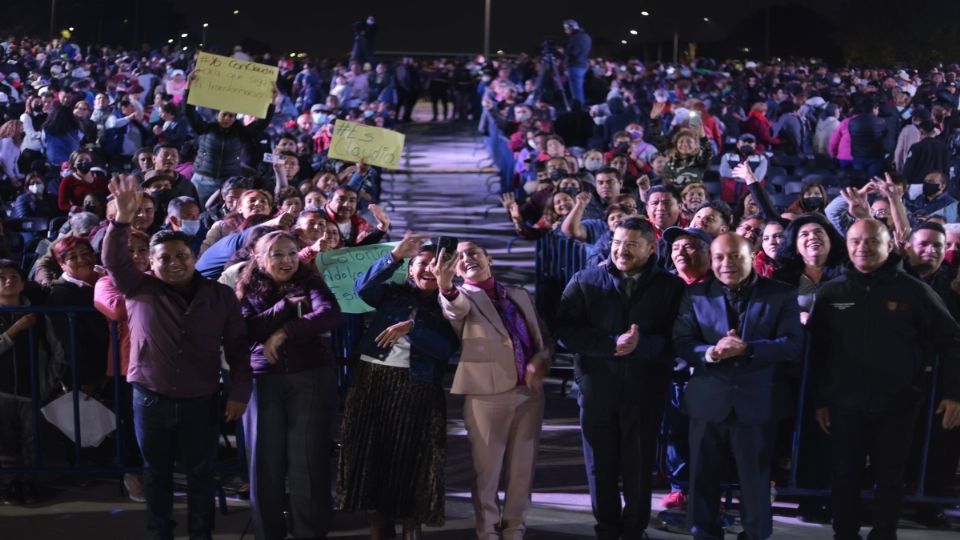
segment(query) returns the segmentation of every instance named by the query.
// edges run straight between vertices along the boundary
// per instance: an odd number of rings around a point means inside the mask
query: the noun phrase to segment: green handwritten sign
[[[328,154],[329,157],[346,161],[358,162],[362,159],[366,164],[391,169],[398,168],[404,146],[405,138],[403,134],[390,130],[346,121],[338,120],[335,124]]]
[[[326,283],[337,299],[343,313],[358,314],[374,311],[371,307],[361,300],[354,290],[354,286],[358,278],[376,262],[392,250],[398,244],[396,242],[357,247],[338,249],[318,254],[316,264]],[[402,283],[406,280],[408,262],[404,263],[397,271],[392,278],[395,283]]]

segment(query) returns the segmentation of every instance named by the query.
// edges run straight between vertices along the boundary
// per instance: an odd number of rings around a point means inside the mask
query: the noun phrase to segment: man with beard
[[[650,517],[651,471],[654,463],[657,434],[673,357],[670,337],[671,327],[683,289],[683,282],[662,269],[657,260],[657,235],[650,222],[640,218],[629,218],[618,223],[614,232],[609,263],[598,267],[590,267],[574,275],[563,294],[556,319],[557,334],[567,349],[580,355],[576,364],[585,462],[598,539],[642,538]]]
[[[756,137],[749,132],[740,136],[736,144],[736,150],[724,154],[721,159],[719,172],[721,177],[721,200],[729,204],[733,204],[740,199],[747,188],[745,182],[734,175],[733,170],[742,163],[746,162],[757,179],[762,182],[765,178],[769,162],[763,154],[756,151]]]
[[[742,537],[757,540],[767,538],[772,532],[770,504],[770,465],[776,419],[790,407],[778,398],[788,394],[776,375],[780,364],[799,361],[804,340],[795,290],[788,285],[757,276],[754,271],[751,244],[736,233],[724,233],[711,243],[711,264],[716,279],[688,287],[672,332],[677,355],[694,368],[684,400],[690,419],[690,510],[687,515],[687,525],[693,527],[694,538],[723,538],[719,518],[719,506],[722,493],[721,483],[727,478],[727,452],[732,452],[736,465],[741,493]]]

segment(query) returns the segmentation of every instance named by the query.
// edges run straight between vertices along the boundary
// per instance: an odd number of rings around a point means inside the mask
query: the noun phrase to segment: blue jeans
[[[572,101],[579,101],[581,105],[586,105],[584,93],[584,81],[588,67],[570,67],[567,69],[568,81]]]
[[[144,464],[144,486],[148,518],[147,529],[154,540],[173,540],[175,523],[171,519],[173,500],[173,475],[175,458],[179,458],[187,473],[188,530],[190,540],[210,539],[214,525],[215,497],[214,469],[222,412],[216,395],[178,399],[157,394],[134,384],[133,397],[134,425]]]
[[[211,195],[220,189],[223,184],[221,180],[195,172],[191,178],[191,181],[196,188],[200,199],[198,202],[202,208]]]

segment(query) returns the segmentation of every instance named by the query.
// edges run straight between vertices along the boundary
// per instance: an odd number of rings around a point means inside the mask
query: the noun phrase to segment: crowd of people
[[[0,192],[6,205],[0,256],[0,408],[0,467],[31,467],[34,456],[31,403],[71,391],[109,402],[109,381],[122,378],[118,436],[129,442],[121,462],[144,471],[123,476],[129,497],[146,503],[150,536],[172,539],[173,470],[176,460],[186,468],[189,535],[208,539],[214,526],[214,466],[222,422],[242,422],[249,448],[249,490],[255,536],[261,539],[326,537],[334,510],[368,513],[371,538],[386,538],[400,523],[404,538],[420,538],[420,526],[443,524],[447,364],[460,351],[450,393],[464,395],[464,419],[470,445],[477,538],[519,538],[524,535],[544,410],[543,383],[558,352],[574,354],[584,456],[598,539],[643,538],[650,523],[652,472],[663,471],[672,486],[663,506],[686,511],[686,528],[700,538],[722,537],[721,484],[737,479],[744,538],[764,539],[772,534],[771,495],[795,467],[805,488],[833,490],[830,498],[804,497],[800,512],[807,520],[831,520],[838,539],[857,538],[866,468],[876,489],[871,538],[895,538],[906,483],[917,481],[917,441],[927,440],[926,494],[946,495],[960,455],[954,428],[960,424],[960,279],[960,230],[955,183],[960,147],[956,66],[939,66],[923,74],[907,68],[831,68],[821,63],[691,60],[678,65],[590,58],[591,37],[575,20],[563,22],[570,43],[538,58],[374,62],[372,17],[356,24],[355,61],[341,64],[260,57],[281,69],[265,119],[191,106],[190,84],[205,76],[181,50],[82,49],[67,40],[5,39],[0,45]],[[478,121],[508,179],[502,201],[520,236],[583,250],[585,263],[558,284],[542,279],[535,295],[497,280],[487,247],[468,239],[449,245],[409,233],[358,278],[355,293],[376,310],[364,321],[346,359],[330,343],[346,318],[313,261],[321,251],[379,243],[391,238],[378,167],[328,158],[333,123],[342,119],[383,127],[403,125],[422,94],[431,99],[435,118]],[[4,502],[31,503],[39,497],[33,475],[4,475]],[[338,408],[339,363],[349,366],[335,479],[327,467]],[[91,307],[74,315],[17,313],[33,306]],[[793,462],[790,438],[799,425],[806,450]],[[945,525],[939,506],[920,507],[928,524]],[[931,398],[938,417],[929,434],[922,420]],[[112,351],[108,321],[117,321],[119,351]],[[391,279],[406,264],[406,282]]]

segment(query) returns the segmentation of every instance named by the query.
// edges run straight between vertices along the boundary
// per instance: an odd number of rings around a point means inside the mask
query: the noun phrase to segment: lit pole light
[[[638,35],[638,31],[634,29],[631,29],[629,32],[630,34],[635,36]]]
[[[641,11],[640,14],[645,17],[649,16],[651,14],[647,11]]]
[[[239,10],[234,10],[233,13],[233,15],[239,15]]]

